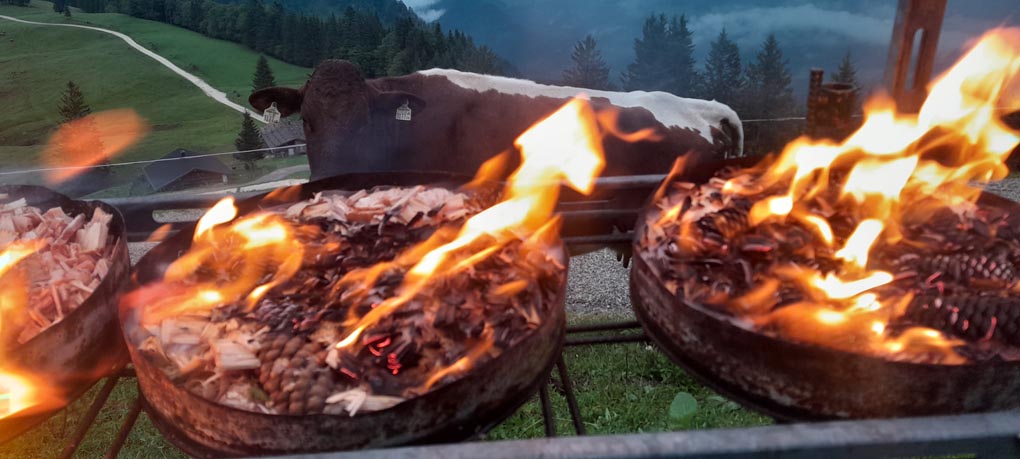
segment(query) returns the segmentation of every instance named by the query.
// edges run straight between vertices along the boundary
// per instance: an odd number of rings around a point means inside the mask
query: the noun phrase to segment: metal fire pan
[[[780,420],[818,420],[848,418],[882,418],[973,413],[1020,408],[1020,362],[996,360],[958,365],[947,365],[901,362],[814,345],[790,341],[738,326],[730,319],[680,295],[675,296],[668,291],[648,254],[642,250],[636,236],[630,286],[633,307],[646,332],[664,353],[707,385],[750,408]],[[1012,225],[1020,225],[1020,205],[986,192],[979,200],[983,206],[1017,209],[1011,215]],[[677,179],[698,182],[706,179],[728,163],[718,162],[705,165]],[[641,217],[636,234],[644,233],[645,218]],[[645,212],[655,211],[650,205]]]
[[[109,232],[115,239],[109,272],[96,289],[80,306],[62,319],[27,342],[5,352],[4,365],[43,376],[51,382],[59,400],[34,409],[30,409],[0,420],[0,443],[6,442],[48,418],[79,397],[101,378],[114,373],[124,366],[128,359],[119,329],[117,318],[117,295],[121,287],[125,285],[130,269],[124,220],[117,209],[98,201],[77,201],[42,187],[22,185],[0,186],[0,194],[7,194],[14,198],[25,198],[28,205],[44,209],[60,206],[67,215],[85,214],[90,217],[97,206],[112,215]]]
[[[562,345],[565,331],[565,313],[563,307],[567,272],[563,272],[556,298],[545,321],[527,337],[498,357],[478,366],[458,380],[386,410],[356,415],[272,415],[241,410],[218,404],[190,392],[169,379],[162,368],[168,364],[139,351],[138,346],[146,336],[135,311],[122,311],[125,335],[146,404],[145,408],[156,426],[173,443],[195,457],[274,455],[458,441],[486,432],[510,415],[531,397],[546,380]],[[465,182],[460,176],[409,172],[348,174],[301,185],[293,200],[304,199],[321,190],[355,190],[384,185],[410,186],[422,184],[454,186]],[[167,266],[189,248],[194,230],[193,224],[153,249],[136,265],[134,287],[159,279]],[[262,196],[237,203],[241,214],[259,208]],[[567,265],[566,252],[561,243],[554,251],[562,264]]]

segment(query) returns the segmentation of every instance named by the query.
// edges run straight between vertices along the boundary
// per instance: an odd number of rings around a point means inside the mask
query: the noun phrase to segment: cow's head
[[[306,138],[309,163],[313,180],[353,170],[366,168],[354,166],[360,164],[370,164],[377,155],[373,148],[371,127],[376,123],[392,120],[398,108],[406,104],[417,114],[426,107],[424,101],[409,93],[377,90],[370,82],[366,81],[357,66],[345,60],[327,60],[318,65],[307,83],[300,89],[274,87],[257,91],[248,98],[253,108],[263,111],[274,102],[284,118],[296,112],[302,116]]]

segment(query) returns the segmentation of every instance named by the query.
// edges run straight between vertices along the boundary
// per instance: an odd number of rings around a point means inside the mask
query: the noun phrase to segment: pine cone
[[[325,346],[320,343],[310,341],[307,337],[302,335],[292,336],[282,333],[274,333],[264,337],[258,356],[261,362],[259,373],[259,382],[270,398],[269,407],[279,413],[296,415],[322,413],[328,396],[336,391],[337,380],[335,375],[323,362],[327,351]]]
[[[940,271],[945,278],[966,285],[970,284],[974,280],[984,280],[999,281],[1006,285],[1016,282],[1017,275],[1014,265],[1001,253],[997,253],[990,256],[965,253],[954,253],[952,254],[939,254],[927,259],[922,260],[919,267],[921,271],[930,274]]]
[[[285,298],[274,298],[270,297],[262,300],[258,305],[254,312],[255,318],[259,323],[269,327],[273,331],[281,331],[292,329],[295,323],[299,322],[303,316],[303,307],[295,302],[289,301]]]
[[[942,297],[928,295],[915,298],[908,307],[903,319],[925,326],[936,329],[968,341],[976,341],[989,338],[994,338],[1011,345],[1020,345],[1020,301],[1014,298],[991,296],[963,295],[953,295]]]

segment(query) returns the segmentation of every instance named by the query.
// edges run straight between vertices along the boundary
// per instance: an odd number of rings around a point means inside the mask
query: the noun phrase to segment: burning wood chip
[[[43,210],[28,205],[24,197],[12,201],[0,202],[0,254],[17,243],[32,241],[38,243],[33,254],[20,263],[16,270],[23,276],[21,290],[27,285],[28,295],[23,304],[13,307],[5,306],[2,333],[2,343],[25,343],[79,307],[95,290],[110,270],[110,256],[116,241],[109,235],[109,227],[113,216],[97,206],[92,215],[78,214],[70,217],[59,207]]]
[[[261,362],[252,350],[246,346],[233,340],[223,339],[218,339],[213,341],[211,346],[214,353],[216,366],[219,369],[226,371],[249,370],[261,367]]]

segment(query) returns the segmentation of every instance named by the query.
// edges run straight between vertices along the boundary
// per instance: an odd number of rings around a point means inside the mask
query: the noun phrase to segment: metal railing
[[[380,458],[389,457],[454,459],[471,457],[600,458],[649,458],[654,457],[697,458],[841,458],[964,455],[983,458],[1020,457],[1020,411],[923,418],[791,424],[755,428],[707,430],[589,437],[571,370],[561,354],[550,377],[558,379],[555,387],[565,398],[573,432],[567,437],[559,438],[548,383],[542,387],[536,397],[540,404],[546,438],[503,442],[471,441],[457,444],[297,456],[312,459]],[[564,349],[649,342],[637,321],[613,321],[568,327]],[[116,375],[105,379],[97,396],[81,418],[59,457],[73,457],[109,400],[114,387],[120,382],[136,378],[130,367]],[[161,209],[202,208],[212,204],[216,197],[136,198],[112,201],[136,227],[144,216]],[[634,208],[613,208],[602,202],[574,202],[560,207],[565,219],[576,218],[633,219],[638,211]],[[117,457],[147,405],[140,392],[130,406],[106,452],[108,458]],[[563,240],[572,248],[611,247],[627,250],[632,235],[623,231],[600,234],[567,237]],[[664,176],[602,178],[599,183],[600,190],[640,190],[647,194]],[[142,230],[129,234],[133,240],[144,236]],[[149,226],[158,222],[144,220]]]

